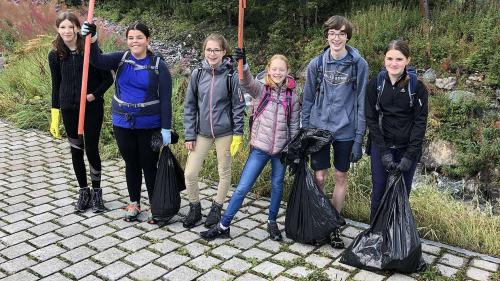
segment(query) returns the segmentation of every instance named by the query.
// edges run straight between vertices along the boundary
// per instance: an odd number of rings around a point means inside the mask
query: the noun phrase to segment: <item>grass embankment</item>
[[[51,89],[50,74],[47,62],[47,55],[50,49],[53,35],[39,37],[26,43],[15,43],[7,57],[8,66],[0,74],[0,118],[6,119],[21,128],[36,128],[48,134]],[[500,256],[500,217],[484,214],[467,204],[454,201],[451,197],[436,190],[435,185],[430,184],[412,193],[411,201],[422,237],[454,245],[475,251]],[[369,161],[365,156],[361,162],[351,169],[349,184],[349,192],[343,215],[355,220],[367,222],[369,217],[370,177]],[[110,89],[106,95],[106,113],[101,142],[101,148],[104,157],[113,157],[118,155],[111,128],[109,103],[114,89]],[[182,103],[187,84],[184,78],[175,76],[173,102],[175,126],[182,136]],[[215,153],[211,151],[200,176],[209,179],[217,180],[217,167]],[[237,182],[248,153],[248,149],[246,145],[234,159],[233,182]],[[255,194],[264,195],[269,194],[270,170],[268,166],[254,188]],[[187,156],[181,140],[180,144],[174,145],[173,149],[183,165]],[[117,50],[113,40],[106,40],[102,45],[104,51]],[[284,196],[286,200],[291,179],[287,177],[287,186]],[[327,182],[327,190],[333,189],[333,179]],[[357,17],[362,17],[361,11]],[[248,139],[243,143],[248,144]],[[382,32],[378,30],[372,33]]]

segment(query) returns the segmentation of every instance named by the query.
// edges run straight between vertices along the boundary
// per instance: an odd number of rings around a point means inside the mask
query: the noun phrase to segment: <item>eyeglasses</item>
[[[347,38],[347,33],[343,32],[338,33],[332,32],[328,32],[328,37],[339,38],[339,39],[343,39]]]
[[[219,49],[205,49],[206,54],[207,53],[218,54],[223,50]]]

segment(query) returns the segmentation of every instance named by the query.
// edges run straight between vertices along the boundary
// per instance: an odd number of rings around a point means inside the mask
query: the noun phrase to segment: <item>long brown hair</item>
[[[59,33],[58,32],[56,37],[52,43],[54,49],[59,57],[63,59],[67,58],[69,55],[69,49],[64,42]],[[66,12],[59,13],[56,19],[56,28],[59,28],[60,24],[65,20],[69,20],[73,25],[79,29],[81,28],[80,22],[77,16],[70,12],[66,11]],[[77,49],[78,53],[82,54],[84,50],[84,39],[79,32],[76,32],[77,39],[76,44]]]

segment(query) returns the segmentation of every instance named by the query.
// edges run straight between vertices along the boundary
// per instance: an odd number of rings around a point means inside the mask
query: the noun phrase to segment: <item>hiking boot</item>
[[[191,228],[195,226],[201,219],[202,217],[201,210],[201,206],[200,202],[196,202],[194,203],[189,203],[189,208],[190,206],[189,212],[183,223],[183,227],[187,228]]]
[[[341,240],[339,230],[337,227],[330,235],[330,245],[334,248],[339,249],[343,249],[344,247],[344,243],[342,239]]]
[[[213,227],[206,231],[201,232],[200,235],[202,238],[209,241],[218,238],[222,238],[220,239],[226,238],[230,238],[230,228],[223,230],[219,223],[216,223]]]
[[[79,192],[79,196],[77,201],[75,205],[75,212],[85,212],[88,207],[91,200],[91,196],[90,189],[88,188],[80,188]]]
[[[276,222],[277,221],[268,221],[267,226],[267,230],[269,234],[271,240],[276,241],[282,241],[283,239],[281,232]]]
[[[103,202],[102,194],[102,190],[101,188],[97,188],[92,190],[92,209],[93,213],[100,213],[105,211],[106,210]]]
[[[141,211],[140,206],[137,202],[132,202],[128,204],[125,210],[126,210],[124,217],[124,220],[128,222],[136,221],[140,212]]]
[[[205,227],[207,228],[211,228],[219,222],[221,218],[222,204],[219,204],[214,201],[212,205],[209,213],[205,222]]]

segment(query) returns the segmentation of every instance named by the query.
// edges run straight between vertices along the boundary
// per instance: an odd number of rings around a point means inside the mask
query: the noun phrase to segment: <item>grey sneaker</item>
[[[138,216],[141,211],[140,206],[137,202],[132,202],[128,204],[125,210],[124,220],[128,222],[136,221]]]

